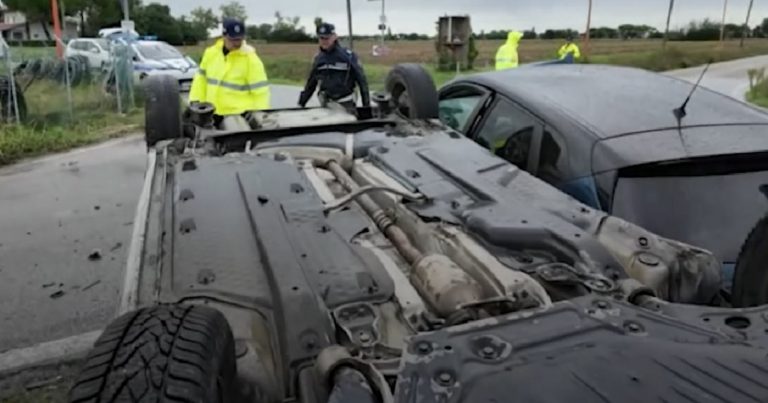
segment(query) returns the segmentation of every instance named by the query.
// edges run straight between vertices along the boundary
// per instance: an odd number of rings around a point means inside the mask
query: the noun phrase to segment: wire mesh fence
[[[51,125],[71,123],[81,123],[95,117],[103,117],[112,114],[124,115],[135,109],[136,99],[131,47],[128,42],[99,40],[106,49],[79,47],[59,41],[65,50],[61,58],[57,57],[55,47],[38,47],[10,46],[0,39],[0,123],[4,125]],[[98,43],[78,40],[76,45]]]

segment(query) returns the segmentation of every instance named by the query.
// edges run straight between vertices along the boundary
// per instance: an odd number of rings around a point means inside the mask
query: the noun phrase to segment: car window
[[[82,41],[74,41],[71,46],[74,49],[79,51],[84,50]]]
[[[502,98],[493,108],[477,133],[476,141],[493,152],[498,156],[503,158],[523,169],[527,169],[530,155],[530,150],[533,136],[536,128],[539,123],[535,118],[512,103]]]
[[[439,104],[439,117],[442,122],[452,128],[462,133],[466,133],[467,125],[470,117],[480,101],[482,100],[482,95],[474,95],[447,99],[441,100]]]
[[[100,51],[100,49],[94,44],[90,42],[88,42],[87,45],[87,50],[92,52],[96,51]]]
[[[537,176],[546,181],[552,184],[557,184],[562,182],[566,163],[564,153],[564,142],[562,138],[559,134],[555,133],[549,128],[545,128],[543,132],[537,172]]]
[[[94,42],[102,49],[107,51],[110,50],[110,43],[108,40],[104,39],[95,39]]]
[[[157,43],[141,43],[136,45],[137,52],[146,59],[153,60],[160,60],[181,58],[183,57],[180,52],[173,47],[164,43],[159,42]]]
[[[759,171],[733,174],[702,176],[650,177],[620,177],[615,189],[612,214],[637,224],[659,235],[710,250],[723,262],[736,262],[740,249],[750,230],[765,211],[765,197],[758,189],[767,181],[768,171]]]

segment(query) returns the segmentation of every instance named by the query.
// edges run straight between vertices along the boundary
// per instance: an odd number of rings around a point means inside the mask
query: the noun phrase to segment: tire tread
[[[138,403],[159,402],[188,402],[213,401],[231,390],[235,376],[234,342],[228,323],[221,313],[208,307],[197,305],[160,305],[124,315],[113,322],[96,342],[78,378],[70,392],[70,403],[134,402]]]

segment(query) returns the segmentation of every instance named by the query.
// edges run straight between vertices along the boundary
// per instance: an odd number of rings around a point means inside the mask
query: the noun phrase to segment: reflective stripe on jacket
[[[524,34],[518,31],[509,32],[507,42],[498,49],[495,60],[495,64],[496,70],[501,70],[514,68],[518,67],[519,63],[518,49],[519,43]]]
[[[217,43],[206,49],[197,74],[194,78],[189,98],[190,101],[210,102],[215,106],[217,115],[237,115],[248,111],[270,109],[270,90],[264,65],[256,53],[255,49],[244,43],[241,48],[230,52],[225,56],[223,52],[224,41],[220,39]]]
[[[574,43],[567,43],[559,49],[558,54],[559,59],[565,59],[568,54],[572,52],[574,60],[577,59],[581,56],[579,47]]]

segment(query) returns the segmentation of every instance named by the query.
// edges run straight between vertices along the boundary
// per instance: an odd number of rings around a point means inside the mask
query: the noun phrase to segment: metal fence
[[[127,42],[111,41],[106,62],[96,63],[87,55],[66,48],[66,43],[59,40],[65,50],[61,58],[57,57],[55,47],[36,47],[10,46],[0,37],[0,124],[38,124],[49,125],[83,120],[96,115],[127,114],[135,107],[135,101],[132,53]]]

